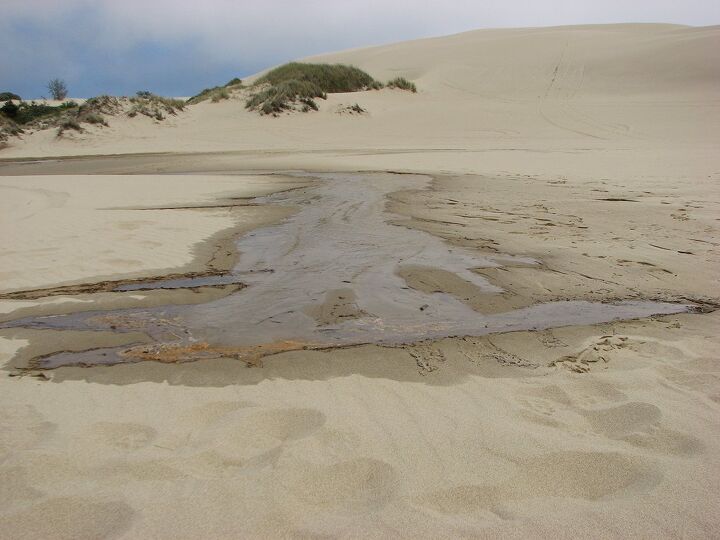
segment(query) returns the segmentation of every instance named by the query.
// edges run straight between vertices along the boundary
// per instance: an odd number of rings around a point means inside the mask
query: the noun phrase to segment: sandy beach
[[[66,138],[46,129],[12,140],[0,157],[0,538],[712,538],[720,535],[720,171],[720,28],[665,25],[608,25],[528,29],[487,30],[329,54],[307,60],[354,64],[378,78],[406,76],[419,86],[416,95],[394,89],[328,95],[317,112],[264,117],[246,109],[241,98],[195,104],[167,121],[119,117]],[[367,113],[355,116],[341,112],[357,102]]]

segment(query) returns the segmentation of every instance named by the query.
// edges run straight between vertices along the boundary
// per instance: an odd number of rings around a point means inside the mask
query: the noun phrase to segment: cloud
[[[615,22],[672,22],[705,26],[720,22],[720,3],[715,0],[687,0],[682,3],[668,0],[614,0],[596,1],[562,0],[531,2],[516,0],[395,0],[352,2],[340,0],[214,0],[200,3],[181,0],[4,0],[0,20],[0,71],[3,85],[31,97],[41,94],[44,81],[56,76],[65,78],[76,95],[88,95],[102,92],[129,93],[140,88],[171,94],[188,94],[238,75],[247,75],[268,66],[295,58],[342,49],[444,34],[485,27],[530,26]]]

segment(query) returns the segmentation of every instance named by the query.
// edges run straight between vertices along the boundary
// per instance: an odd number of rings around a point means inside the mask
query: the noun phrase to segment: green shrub
[[[356,67],[340,64],[316,64],[292,62],[278,67],[270,71],[258,79],[255,85],[266,83],[274,85],[293,80],[309,82],[317,86],[324,92],[329,93],[352,92],[369,89],[375,82],[370,75]]]
[[[53,106],[42,104],[22,102],[18,106],[17,113],[14,119],[18,124],[27,124],[36,120],[60,116],[64,110],[61,106]]]
[[[225,84],[225,87],[234,86],[240,86],[242,85],[242,81],[241,79],[236,77],[232,79]]]
[[[277,114],[286,110],[293,110],[298,104],[303,112],[319,109],[314,98],[326,99],[328,93],[354,92],[383,87],[368,74],[356,67],[340,64],[313,64],[292,62],[275,68],[258,79],[253,86],[255,92],[246,101],[246,108],[259,111],[263,114]]]
[[[12,101],[8,100],[0,109],[0,113],[1,113],[6,117],[14,120],[17,116],[19,109],[18,105],[15,105]]]
[[[398,77],[393,79],[386,84],[386,87],[391,88],[395,88],[408,91],[415,93],[417,92],[417,87],[413,82],[409,81],[403,77]]]
[[[11,100],[20,101],[21,97],[18,95],[14,93],[10,92],[0,92],[0,101],[7,101]]]

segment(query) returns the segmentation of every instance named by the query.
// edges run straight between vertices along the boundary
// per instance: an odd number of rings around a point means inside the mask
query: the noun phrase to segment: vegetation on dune
[[[18,95],[14,93],[10,92],[0,92],[0,101],[4,102],[10,100],[21,101],[21,97]]]
[[[140,114],[162,121],[167,115],[174,115],[185,107],[183,100],[162,97],[143,90],[132,98],[103,95],[88,99],[81,105],[70,100],[59,105],[50,105],[43,103],[21,101],[17,104],[8,99],[0,109],[0,143],[4,144],[10,137],[38,130],[57,128],[58,137],[68,130],[83,132],[83,125],[108,126],[106,117],[127,114],[130,118]]]
[[[134,97],[128,98],[132,105],[127,116],[134,117],[139,114],[161,121],[165,119],[166,115],[175,115],[180,111],[184,109],[185,103],[183,100],[158,96],[148,91],[138,91]]]
[[[84,116],[83,121],[92,124],[98,124],[106,126],[108,125],[104,117],[98,114],[91,113]]]
[[[244,87],[240,78],[233,78],[224,85],[204,89],[201,92],[187,100],[187,104],[193,105],[204,101],[209,100],[214,103],[230,98],[231,92],[233,90],[245,88]]]
[[[339,108],[337,111],[338,114],[348,114],[352,115],[359,114],[366,114],[368,111],[363,108],[357,103],[351,105],[347,105]]]
[[[255,84],[260,85],[267,83],[271,85],[276,85],[294,80],[308,82],[313,84],[326,93],[352,92],[370,89],[376,82],[371,76],[357,67],[341,64],[316,64],[292,62],[278,67],[270,71],[258,79]]]
[[[285,110],[293,109],[298,104],[304,112],[311,110],[319,110],[314,98],[326,99],[327,95],[321,88],[312,82],[296,80],[287,80],[274,85],[263,85],[260,90],[249,98],[246,103],[246,108],[253,110],[258,110],[263,114],[277,114]]]
[[[77,103],[70,101],[64,103],[58,106],[54,106],[32,102],[21,102],[16,105],[9,100],[0,110],[3,115],[18,124],[24,125],[39,120],[48,120],[59,117],[67,111],[78,107]]]
[[[58,137],[62,136],[65,131],[72,130],[81,132],[83,130],[80,124],[75,118],[69,118],[62,121],[59,125],[57,135]]]
[[[10,137],[19,135],[23,133],[23,129],[19,126],[12,120],[0,114],[0,148],[2,148]]]
[[[256,80],[252,87],[252,92],[246,102],[246,108],[258,111],[263,114],[276,116],[284,111],[299,110],[305,112],[318,109],[316,98],[327,99],[327,94],[375,90],[379,90],[385,86],[409,91],[414,93],[418,91],[414,83],[402,77],[395,78],[385,85],[357,67],[341,64],[316,64],[293,62],[278,67],[268,72]],[[358,104],[357,109],[350,108],[341,112],[361,114],[365,112]]]
[[[398,77],[388,82],[386,86],[392,89],[399,89],[409,91],[413,93],[417,93],[417,88],[415,84],[403,77]]]
[[[258,79],[252,87],[256,90],[246,101],[246,108],[258,111],[262,114],[278,115],[281,111],[298,109],[304,112],[319,110],[314,98],[326,99],[328,93],[352,92],[382,88],[381,84],[373,79],[369,74],[356,67],[340,64],[314,64],[293,62],[275,68]]]
[[[117,115],[122,109],[122,105],[120,99],[114,96],[102,95],[87,99],[80,107],[79,110],[80,116],[87,114],[88,115],[92,114],[97,115],[103,114],[110,115]]]

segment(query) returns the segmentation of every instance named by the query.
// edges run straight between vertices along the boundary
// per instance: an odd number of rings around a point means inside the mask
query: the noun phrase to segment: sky
[[[46,82],[55,77],[65,80],[73,97],[88,97],[101,94],[130,95],[141,89],[164,95],[191,96],[206,87],[223,84],[232,78],[250,75],[268,67],[310,55],[485,28],[633,22],[662,22],[701,26],[720,24],[720,0],[293,0],[17,0],[1,0],[0,13],[0,91],[12,91],[27,99],[47,96]]]

